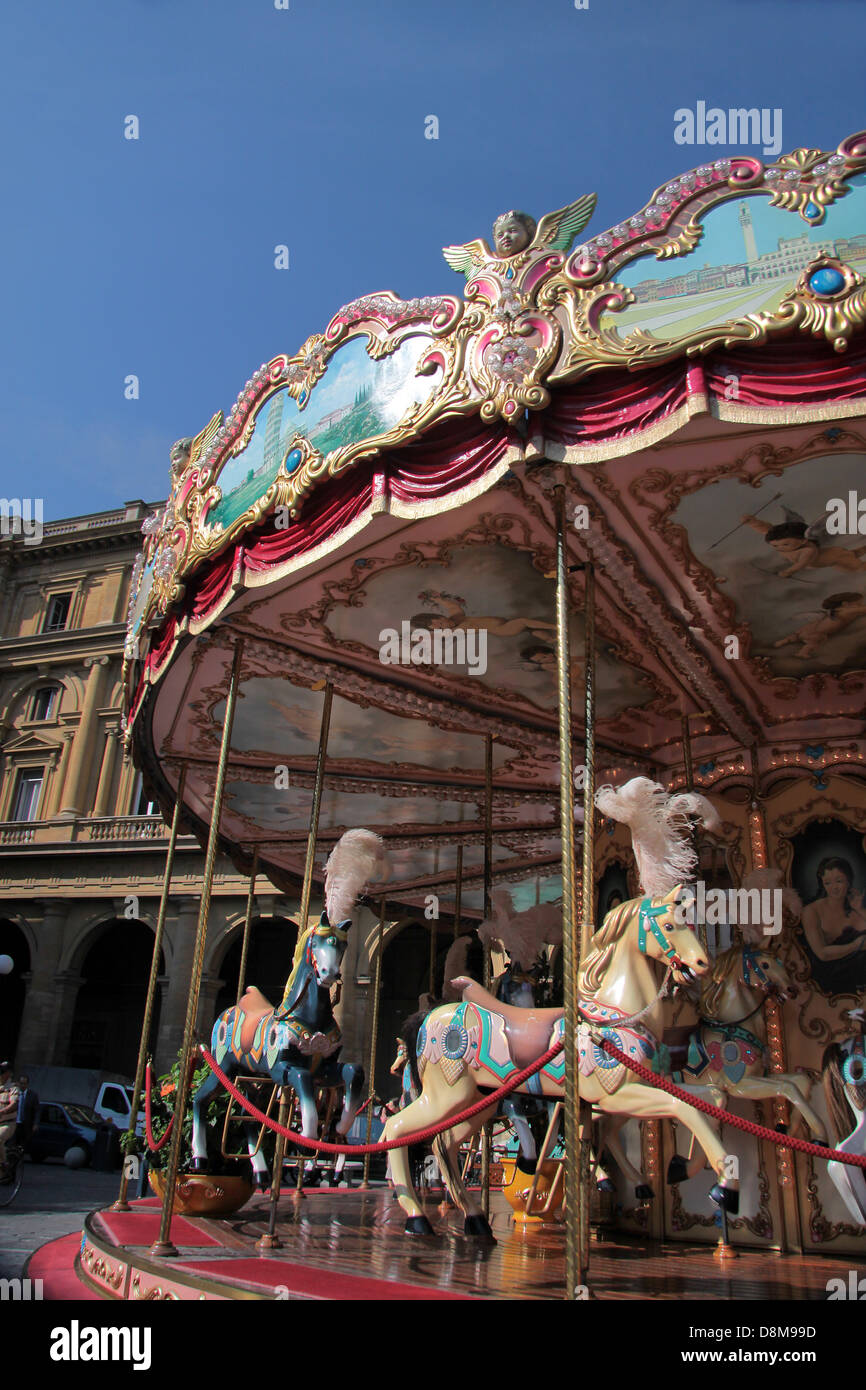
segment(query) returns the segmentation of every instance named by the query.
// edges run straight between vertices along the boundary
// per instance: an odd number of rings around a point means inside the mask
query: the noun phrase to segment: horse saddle
[[[462,999],[493,1014],[499,1015],[503,1020],[511,1058],[516,1068],[521,1070],[540,1057],[549,1047],[554,1026],[564,1015],[563,1008],[528,1009],[506,1004],[495,997],[476,982],[464,976],[450,982],[454,988],[462,990]]]
[[[237,1007],[244,1016],[240,1039],[242,1051],[247,1051],[251,1049],[258,1024],[263,1016],[273,1011],[273,1006],[256,986],[248,986]]]

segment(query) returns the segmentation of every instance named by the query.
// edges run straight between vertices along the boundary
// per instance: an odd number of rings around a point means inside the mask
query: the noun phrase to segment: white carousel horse
[[[835,1147],[844,1153],[866,1155],[866,1038],[862,1033],[833,1041],[825,1051],[822,1067],[826,1100],[834,1133]],[[866,1226],[866,1170],[831,1160],[827,1166],[828,1174],[857,1225]],[[862,1011],[851,1011],[855,1015],[862,1015]]]
[[[589,1019],[578,1027],[579,1094],[607,1114],[676,1119],[692,1131],[718,1177],[710,1196],[729,1211],[737,1210],[738,1183],[725,1175],[725,1151],[714,1126],[691,1105],[636,1079],[594,1041],[593,1033],[614,1038],[623,1051],[659,1071],[664,1052],[660,1040],[664,1014],[655,962],[666,963],[676,983],[685,984],[704,975],[710,967],[704,950],[690,925],[677,925],[679,886],[660,897],[630,900],[608,914],[604,926],[595,935],[580,977],[581,1011]],[[478,1099],[479,1087],[496,1088],[563,1038],[564,1022],[562,1009],[517,1009],[502,1003],[470,979],[452,981],[462,989],[462,1002],[439,1007],[427,1017],[418,1035],[418,1060],[422,1086],[420,1097],[386,1122],[384,1139],[406,1139],[430,1125],[461,1113]],[[491,1238],[490,1227],[479,1205],[463,1186],[456,1160],[458,1147],[492,1115],[485,1111],[459,1123],[434,1139],[434,1150],[450,1195],[464,1215],[466,1233]],[[406,1147],[390,1152],[390,1174],[411,1235],[433,1234],[412,1184]],[[563,1098],[565,1060],[562,1053],[520,1088],[524,1093]],[[713,1098],[707,1088],[696,1087],[695,1096]]]

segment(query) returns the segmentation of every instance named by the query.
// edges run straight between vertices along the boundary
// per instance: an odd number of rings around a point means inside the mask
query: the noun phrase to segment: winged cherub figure
[[[530,215],[514,210],[504,213],[497,218],[493,226],[494,253],[484,239],[479,238],[463,245],[456,245],[443,248],[443,255],[451,268],[471,279],[484,265],[499,270],[497,263],[507,262],[524,252],[568,251],[575,237],[589,221],[595,208],[597,199],[595,193],[582,197],[563,208],[544,216],[538,224]]]

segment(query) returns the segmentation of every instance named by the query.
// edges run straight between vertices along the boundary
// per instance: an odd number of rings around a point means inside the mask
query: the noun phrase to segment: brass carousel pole
[[[377,938],[377,951],[374,978],[374,991],[369,1060],[366,1137],[366,1145],[371,1143],[373,1097],[375,1093],[375,1074],[377,1051],[377,1039],[381,986],[385,913],[385,896],[381,898]],[[364,1158],[363,1180],[361,1186],[365,1189],[369,1187],[370,1156],[368,1152]]]
[[[565,488],[560,484],[556,489],[557,522],[556,569],[557,679],[560,765],[560,812],[563,927],[565,1078],[566,1298],[572,1301],[580,1296],[579,1286],[585,1282],[581,1261],[582,1244],[581,1229],[579,1094],[576,1060],[577,988],[579,945],[576,935],[574,802],[571,714],[571,686]],[[592,889],[584,880],[584,895]],[[583,850],[586,854],[586,825]]]
[[[195,1025],[199,1002],[211,896],[218,844],[220,818],[244,646],[243,638],[236,642],[226,700],[221,742],[218,762],[195,941],[191,979],[184,1030],[181,1060],[174,1114],[174,1121],[158,1238],[151,1248],[153,1255],[176,1256],[178,1251],[170,1239],[172,1212],[179,1165],[184,1116],[189,1095],[190,1065],[193,1057]]]
[[[311,890],[328,743],[333,693],[333,685],[329,681],[324,683],[324,697],[314,779],[313,801],[309,826],[298,925],[298,940],[307,928]],[[259,1243],[264,1248],[272,1248],[280,1243],[275,1234],[276,1208],[281,1186],[283,1162],[286,1144],[284,1137],[277,1135],[271,1179],[271,1206],[268,1231]],[[298,1152],[296,1194],[302,1196],[305,1162],[304,1152]],[[285,1124],[288,1111],[288,1090],[281,1091],[279,1124]],[[281,1015],[287,999],[287,985],[278,1013]],[[320,689],[321,685],[312,688]]]
[[[453,934],[455,939],[458,937],[460,928],[462,905],[463,867],[463,846],[461,842],[457,848],[455,903]]]
[[[585,626],[584,677],[585,698],[584,711],[584,811],[581,884],[581,922],[577,955],[578,970],[586,957],[590,941],[595,929],[595,883],[594,860],[595,826],[595,676],[596,650],[595,609],[595,578],[593,566],[588,562],[584,568],[584,622]],[[580,1282],[585,1284],[589,1268],[592,1104],[580,1097],[578,1105],[578,1198],[579,1258]],[[572,976],[575,1002],[578,998],[576,973],[572,965]],[[563,552],[565,547],[563,515]]]
[[[187,768],[185,762],[181,767],[167,850],[161,896],[155,935],[133,1091],[133,1106],[126,1138],[127,1146],[131,1143],[136,1131],[139,1100],[143,1087],[159,970],[159,963],[164,932],[180,817]],[[113,1211],[130,1211],[127,1198],[129,1181],[126,1165],[124,1161],[118,1198],[113,1205]]]
[[[493,758],[492,754],[493,736],[489,731],[485,737],[485,780],[484,825],[483,894],[483,914],[485,919],[489,919],[492,912],[491,892],[492,886],[492,776]],[[492,1140],[492,1121],[488,1120],[483,1124],[481,1142],[481,1173],[482,1207],[485,1218],[489,1219],[490,1197],[490,1167]],[[488,940],[484,944],[484,987],[489,991],[491,982],[491,959],[490,944]]]
[[[315,852],[319,821],[333,694],[332,682],[326,682],[315,775],[313,804],[309,829],[302,894],[300,908],[299,932],[305,931],[307,926]]]
[[[252,914],[254,903],[259,854],[259,847],[255,845],[252,861],[245,916],[241,958],[239,970],[236,1003],[239,1004],[245,989],[246,975],[251,928]]]

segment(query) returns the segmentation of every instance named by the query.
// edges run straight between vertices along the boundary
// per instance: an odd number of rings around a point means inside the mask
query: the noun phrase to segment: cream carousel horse
[[[715,1103],[724,1106],[728,1097],[757,1101],[776,1097],[786,1099],[801,1115],[819,1144],[828,1141],[825,1125],[809,1102],[812,1082],[805,1074],[767,1073],[765,1026],[761,1008],[768,995],[783,1000],[797,995],[784,966],[771,949],[749,944],[734,944],[717,957],[709,975],[701,982],[698,1025],[689,1036],[687,1058],[680,1071],[673,1071],[674,1080],[709,1086],[717,1096]],[[639,1199],[654,1195],[645,1178],[629,1161],[619,1141],[619,1131],[627,1118],[606,1122],[602,1139],[623,1172],[634,1184]],[[672,1156],[666,1180],[672,1184],[694,1176],[704,1165],[700,1154],[690,1166],[680,1154]]]
[[[623,1051],[657,1070],[663,1069],[661,986],[656,963],[667,964],[667,975],[680,985],[702,977],[710,967],[703,949],[690,925],[677,926],[679,885],[660,897],[632,899],[609,913],[601,930],[595,934],[581,977],[581,1010],[587,1020],[578,1027],[579,1094],[607,1114],[676,1119],[692,1131],[718,1177],[710,1196],[731,1212],[738,1208],[737,1182],[725,1177],[725,1151],[713,1126],[695,1108],[639,1080],[600,1047],[593,1035],[614,1038]],[[565,1033],[562,1009],[521,1009],[502,1004],[475,982],[464,978],[451,982],[462,990],[462,1002],[437,1008],[426,1019],[417,1037],[418,1065],[422,1086],[420,1097],[385,1123],[385,1140],[408,1138],[430,1125],[459,1114],[479,1099],[479,1089],[494,1088],[547,1051]],[[490,1227],[480,1207],[461,1182],[457,1150],[492,1114],[492,1108],[438,1135],[433,1146],[448,1192],[464,1216],[465,1233],[491,1238]],[[406,1147],[390,1151],[390,1173],[399,1203],[406,1215],[405,1231],[413,1236],[433,1234],[412,1184]],[[564,1093],[565,1058],[560,1054],[519,1090],[560,1099]],[[695,1095],[709,1096],[705,1088],[694,1088]]]

